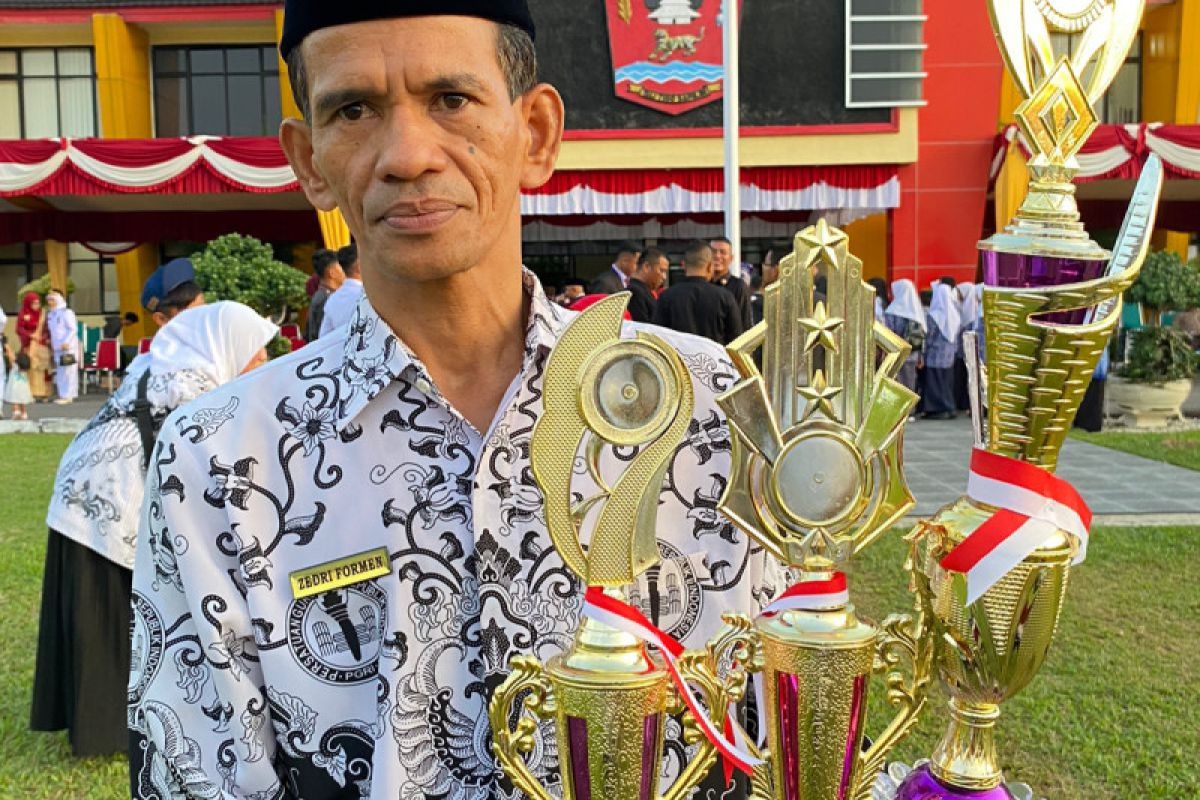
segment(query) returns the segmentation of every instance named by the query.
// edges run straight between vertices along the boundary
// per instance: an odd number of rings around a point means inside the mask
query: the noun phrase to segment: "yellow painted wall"
[[[889,230],[887,213],[880,213],[853,222],[845,226],[843,230],[850,237],[850,251],[863,262],[863,281],[877,276],[887,281],[889,264],[888,257]]]
[[[274,27],[270,20],[224,24],[217,23],[155,24],[146,26],[152,45],[220,44],[271,44],[274,40]]]
[[[102,135],[106,138],[147,138],[153,136],[149,38],[144,30],[128,23],[117,14],[103,13],[93,15],[98,94]],[[147,312],[141,307],[140,296],[143,284],[157,266],[158,248],[151,244],[141,244],[135,250],[115,256],[120,314],[132,311],[139,315],[140,324],[122,329],[124,344],[135,344],[140,337],[153,334],[154,326]]]
[[[54,25],[38,24],[36,25],[16,25],[0,26],[0,47],[35,47],[52,46],[57,47],[80,46],[92,46],[93,32],[88,24],[58,24]]]

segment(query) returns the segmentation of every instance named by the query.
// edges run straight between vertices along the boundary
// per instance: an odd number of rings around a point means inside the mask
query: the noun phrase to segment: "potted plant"
[[[232,300],[248,305],[278,324],[287,319],[288,313],[306,307],[310,301],[305,290],[307,275],[276,259],[270,246],[252,237],[228,233],[208,243],[204,249],[192,257],[198,285],[203,289],[209,301]]]
[[[1189,396],[1200,361],[1184,335],[1177,329],[1166,327],[1147,327],[1131,332],[1127,360],[1115,370],[1115,378],[1109,385],[1109,401],[1122,415],[1125,421],[1135,427],[1156,427],[1182,418],[1181,407]]]
[[[1139,304],[1144,325],[1159,326],[1163,312],[1186,311],[1200,305],[1200,263],[1185,263],[1174,251],[1155,251],[1148,254],[1137,278],[1125,295],[1127,301]]]

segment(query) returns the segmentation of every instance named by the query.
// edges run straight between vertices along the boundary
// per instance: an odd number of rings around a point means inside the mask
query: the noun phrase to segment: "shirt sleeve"
[[[729,299],[725,314],[726,344],[730,343],[744,332],[743,318],[736,300],[731,293],[726,293]]]
[[[234,582],[239,569],[231,542],[236,535],[218,501],[235,483],[236,470],[216,481],[220,465],[214,460],[212,470],[192,445],[172,429],[173,416],[165,427],[150,468],[139,533],[132,594],[133,615],[129,699],[131,797],[135,800],[169,797],[206,798],[278,797],[283,795],[273,766],[275,747],[251,620],[245,601]]]

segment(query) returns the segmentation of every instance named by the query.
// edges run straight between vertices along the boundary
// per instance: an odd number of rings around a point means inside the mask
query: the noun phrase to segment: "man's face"
[[[367,282],[440,280],[475,267],[493,257],[518,258],[520,245],[519,190],[543,184],[552,171],[562,133],[562,101],[551,87],[541,85],[512,102],[497,52],[498,25],[482,19],[452,16],[430,16],[371,21],[323,29],[312,34],[302,43],[311,107],[310,125],[288,119],[281,130],[281,141],[309,199],[320,209],[340,208],[360,248]]]
[[[661,256],[652,263],[648,263],[642,270],[642,281],[653,291],[659,289],[665,282],[668,274],[669,266],[669,261],[665,256]]]
[[[343,284],[346,278],[346,275],[340,263],[335,263],[327,267],[324,273],[323,282],[327,287],[335,290]]]
[[[729,272],[729,268],[732,260],[732,249],[730,244],[722,241],[714,241],[710,243],[713,255],[712,264],[712,273],[714,278],[720,278],[725,276]]]
[[[563,296],[569,303],[583,296],[585,291],[583,286],[574,284],[566,287]]]

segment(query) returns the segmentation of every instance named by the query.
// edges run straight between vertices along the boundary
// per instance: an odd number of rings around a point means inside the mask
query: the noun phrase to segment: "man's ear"
[[[562,98],[554,87],[543,83],[535,86],[518,101],[522,108],[529,137],[521,179],[521,188],[530,189],[540,187],[548,181],[554,170],[562,142],[565,112]]]
[[[282,148],[291,165],[306,196],[312,205],[321,211],[333,211],[338,205],[327,183],[314,164],[314,155],[311,129],[306,121],[286,117],[281,124],[279,137]]]

